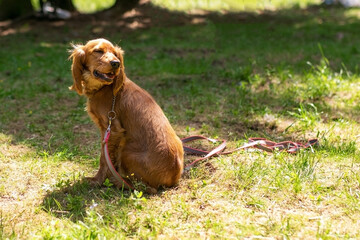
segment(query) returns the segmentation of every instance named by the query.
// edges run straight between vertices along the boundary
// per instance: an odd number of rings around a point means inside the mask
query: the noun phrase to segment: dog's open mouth
[[[115,77],[116,76],[114,72],[104,73],[99,72],[98,70],[94,70],[93,74],[96,78],[100,78],[101,79],[109,82],[113,81],[113,80]]]

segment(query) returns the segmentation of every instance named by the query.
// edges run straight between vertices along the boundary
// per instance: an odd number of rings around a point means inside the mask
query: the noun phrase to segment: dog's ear
[[[114,80],[113,87],[113,93],[115,97],[117,93],[118,93],[121,88],[122,87],[126,77],[125,72],[124,62],[123,57],[124,52],[120,47],[116,46],[115,47],[115,54],[118,59],[119,59],[120,63],[120,73],[118,77]]]
[[[82,45],[76,45],[72,44],[70,45],[74,48],[68,51],[70,52],[69,60],[72,60],[72,67],[71,67],[73,79],[73,85],[68,89],[72,90],[74,90],[80,95],[84,94],[83,93],[83,89],[82,85],[83,79],[83,72],[85,60],[85,55],[84,46]]]

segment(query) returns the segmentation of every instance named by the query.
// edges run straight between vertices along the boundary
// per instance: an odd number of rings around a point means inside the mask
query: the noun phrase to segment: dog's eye
[[[95,49],[94,52],[103,54],[105,52],[101,49]]]

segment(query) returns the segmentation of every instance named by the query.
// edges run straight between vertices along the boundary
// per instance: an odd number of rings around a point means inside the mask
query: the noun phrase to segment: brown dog
[[[148,93],[126,77],[124,69],[123,52],[121,48],[115,46],[105,39],[96,39],[88,42],[84,45],[74,45],[69,58],[72,59],[72,73],[74,82],[70,89],[76,90],[79,95],[84,94],[87,98],[87,112],[100,130],[103,138],[109,123],[108,114],[112,107],[113,96],[116,96],[115,107],[116,118],[112,121],[111,134],[108,145],[110,158],[118,172],[124,177],[133,176],[147,185],[152,192],[160,186],[170,187],[177,183],[183,170],[183,149],[181,141],[177,136],[163,112],[152,97]],[[112,175],[106,163],[104,151],[103,143],[100,160],[100,168],[95,176],[89,179],[92,183],[101,184],[108,178],[118,187],[123,187],[123,183],[118,182]]]

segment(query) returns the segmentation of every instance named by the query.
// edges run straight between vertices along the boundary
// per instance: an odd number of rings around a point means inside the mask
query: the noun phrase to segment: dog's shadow
[[[45,196],[41,204],[41,209],[50,214],[58,218],[67,218],[74,222],[83,221],[88,216],[91,211],[95,211],[101,214],[113,207],[126,209],[140,206],[149,195],[140,191],[131,191],[124,189],[115,188],[111,183],[107,181],[101,186],[91,186],[84,178],[79,180],[58,182],[55,186],[49,187]],[[161,194],[160,190],[157,194]]]
[[[107,179],[102,186],[94,186],[90,184],[85,177],[75,176],[74,174],[73,178],[57,181],[57,183],[51,186],[47,186],[45,190],[47,191],[40,206],[42,210],[58,218],[67,218],[74,222],[82,221],[93,211],[95,211],[102,215],[108,213],[110,209],[121,209],[121,211],[128,211],[135,208],[141,208],[148,198],[161,195],[165,192],[171,190],[176,190],[181,189],[184,183],[180,183],[170,188],[160,187],[155,194],[146,193],[146,186],[139,182],[132,182],[137,190],[132,191],[124,189],[118,189]],[[199,170],[197,171],[188,171],[184,172],[182,177],[184,182],[188,179],[192,178],[197,174],[203,174],[203,172]],[[198,168],[209,173],[214,171],[214,167],[209,163],[205,163],[205,168]]]

